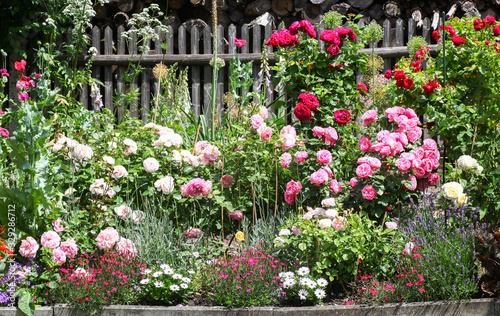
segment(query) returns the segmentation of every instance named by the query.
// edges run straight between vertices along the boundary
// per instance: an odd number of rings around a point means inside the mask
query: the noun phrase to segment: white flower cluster
[[[88,160],[92,158],[94,153],[92,148],[87,145],[79,144],[77,141],[64,136],[61,136],[57,141],[52,147],[52,152],[56,153],[63,149],[67,152],[70,158],[82,160]]]
[[[302,267],[298,269],[296,274],[292,272],[281,272],[279,275],[280,279],[282,282],[282,288],[278,291],[286,297],[288,294],[290,299],[292,299],[293,293],[297,293],[299,300],[305,300],[309,299],[315,301],[320,301],[326,296],[326,292],[324,288],[328,285],[328,281],[323,278],[318,278],[315,282],[312,278],[308,277],[310,270],[306,267]],[[296,287],[300,288],[297,291]]]
[[[164,291],[165,295],[168,295],[169,290],[173,292],[176,292],[180,290],[184,290],[189,288],[189,284],[193,281],[188,277],[186,277],[179,273],[174,273],[174,270],[167,264],[161,264],[158,270],[153,272],[151,269],[146,269],[141,272],[147,276],[140,282],[143,286],[152,283],[155,288],[163,288],[168,291]]]
[[[94,183],[90,185],[90,191],[92,194],[99,195],[106,195],[111,198],[117,193],[110,187],[110,185],[102,178],[98,179],[94,182]]]
[[[476,159],[475,159],[470,156],[466,155],[462,155],[457,161],[457,165],[459,169],[467,171],[473,171],[477,174],[481,174],[483,170],[483,167],[478,164]]]
[[[161,22],[158,18],[162,16],[164,12],[161,12],[158,4],[153,3],[148,7],[144,8],[141,13],[134,13],[128,24],[131,29],[122,33],[122,35],[126,40],[131,41],[133,37],[138,36],[139,40],[137,44],[143,43],[139,47],[141,52],[145,52],[150,49],[144,44],[151,40],[155,40],[159,38],[159,33],[166,33],[168,29]],[[159,31],[158,33],[154,30],[156,29]]]
[[[461,206],[468,201],[467,195],[463,193],[464,189],[463,189],[462,185],[457,182],[450,182],[446,183],[442,186],[443,192],[446,198],[447,198],[454,201],[459,206]]]
[[[74,24],[74,27],[77,33],[80,29],[82,32],[87,28],[92,27],[91,20],[95,15],[95,11],[91,0],[67,0],[67,5],[63,11],[62,14],[71,18],[71,20]]]

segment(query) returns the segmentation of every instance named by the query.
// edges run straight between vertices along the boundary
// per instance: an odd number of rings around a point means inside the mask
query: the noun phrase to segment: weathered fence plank
[[[101,53],[101,44],[100,46],[101,36],[100,30],[96,25],[92,30],[92,45],[96,50],[96,57],[100,55]],[[96,79],[101,80],[101,70],[99,66],[95,64],[92,68],[92,77]],[[90,110],[95,110],[93,103],[94,100],[92,99],[88,108]]]
[[[119,26],[117,30],[117,55],[125,55],[126,45],[125,40],[122,36],[122,34],[125,30],[124,26]],[[124,80],[125,66],[119,65],[117,68],[117,84],[116,88],[117,90],[117,94],[122,94],[124,90]],[[118,122],[122,121],[125,110],[125,105],[122,99],[118,104],[116,104],[117,108],[117,112]]]
[[[104,69],[104,105],[106,109],[110,110],[111,113],[114,113],[113,96],[113,72],[112,65],[106,65]],[[113,32],[111,28],[107,26],[104,32],[104,56],[113,55]]]
[[[192,81],[191,85],[192,89],[192,96],[191,94],[192,101],[192,105],[195,117],[197,120],[201,112],[201,91],[200,74],[201,68],[199,65],[191,66]],[[191,52],[193,58],[199,54],[199,30],[197,26],[193,26],[191,29]]]

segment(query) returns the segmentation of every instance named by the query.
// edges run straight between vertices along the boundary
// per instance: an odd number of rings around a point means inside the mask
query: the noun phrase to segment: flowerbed
[[[165,70],[177,80],[162,78],[162,65],[155,67],[162,89],[157,93],[172,99],[172,109],[157,103],[147,124],[127,115],[119,122],[114,114],[101,107],[98,82],[91,78],[92,58],[80,73],[66,61],[43,62],[53,47],[51,41],[38,54],[38,71],[28,76],[30,65],[25,61],[16,62],[16,74],[2,70],[2,89],[9,80],[19,76],[17,112],[10,107],[0,113],[2,126],[17,125],[13,132],[2,127],[0,207],[8,211],[0,213],[0,269],[6,273],[0,279],[0,305],[15,305],[26,314],[33,314],[35,306],[65,303],[97,315],[105,305],[134,304],[178,305],[193,300],[232,307],[280,305],[295,306],[326,304],[333,301],[345,304],[428,301],[499,295],[498,280],[498,205],[493,188],[498,180],[498,162],[476,150],[487,148],[494,156],[498,151],[498,105],[494,98],[485,100],[474,94],[460,94],[471,87],[458,84],[462,72],[455,69],[451,81],[440,84],[439,58],[429,59],[427,48],[415,39],[410,46],[411,60],[402,59],[394,70],[385,72],[385,83],[376,72],[375,59],[356,52],[368,41],[376,42],[376,27],[358,28],[354,17],[347,18],[333,14],[324,21],[331,26],[318,35],[308,21],[300,21],[272,35],[264,44],[276,47],[279,62],[270,68],[264,52],[262,74],[267,77],[273,69],[280,75],[267,79],[285,87],[290,98],[267,105],[264,79],[259,93],[238,94],[250,86],[252,67],[236,58],[229,65],[234,71],[223,115],[209,124],[203,114],[197,119],[185,110],[185,101],[169,92],[183,90],[183,78],[176,78],[175,67]],[[451,21],[443,29],[454,36],[443,43],[454,46],[448,58],[474,67],[478,61],[467,54],[469,42],[500,61],[496,51],[497,22],[490,17],[480,21]],[[479,118],[460,116],[474,126],[465,130],[448,119],[451,103],[466,111],[475,111],[475,101],[490,115]],[[81,82],[90,84],[97,112],[81,108],[74,97]],[[152,28],[160,24],[157,5],[134,17],[135,22]],[[434,138],[422,139],[424,122],[431,133],[447,137],[447,158]],[[371,77],[363,83],[356,83],[355,73],[371,62]],[[132,91],[118,95],[117,104],[132,102],[137,95]],[[380,97],[396,101],[386,106],[369,104]],[[154,33],[141,32],[138,44],[154,39]],[[474,137],[456,141],[451,129]],[[131,84],[142,69],[131,64],[133,76],[126,78]],[[448,168],[444,184],[440,161]],[[428,69],[424,73],[419,65],[427,58]],[[74,22],[82,35],[86,24]],[[53,79],[57,79],[61,88],[51,89]],[[61,48],[76,55],[72,45]],[[320,51],[318,39],[328,48]],[[247,44],[235,38],[237,47]],[[488,76],[478,64],[480,76]],[[286,119],[292,113],[297,120]],[[212,117],[217,116],[212,103]]]

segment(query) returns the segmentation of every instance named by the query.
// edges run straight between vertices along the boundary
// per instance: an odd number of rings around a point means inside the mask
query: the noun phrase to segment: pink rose
[[[386,222],[385,224],[387,228],[393,229],[397,229],[398,226],[396,222]]]
[[[194,149],[195,154],[199,155],[203,153],[208,146],[212,146],[206,141],[200,141],[195,144]]]
[[[308,153],[305,151],[299,151],[295,153],[295,160],[293,160],[297,163],[301,163],[305,161],[308,156]]]
[[[438,173],[431,173],[428,178],[428,183],[430,186],[434,186],[438,184],[440,180],[440,177]]]
[[[228,214],[229,218],[235,220],[241,220],[243,216],[243,214],[241,210],[234,210],[236,211],[228,212]]]
[[[404,158],[400,157],[402,158],[397,159],[395,163],[398,168],[402,173],[406,173],[411,167],[411,161],[407,160],[409,159]]]
[[[411,162],[416,158],[414,154],[412,153],[402,153],[400,157],[403,158],[404,158],[410,161]]]
[[[283,139],[282,148],[284,151],[288,151],[292,149],[295,145],[296,141],[295,135],[293,135],[287,134]]]
[[[31,237],[28,237],[24,240],[22,240],[19,250],[19,252],[23,257],[30,258],[34,258],[39,248],[39,246],[35,239]]]
[[[414,152],[415,157],[420,160],[424,158],[425,150],[424,152],[423,148],[419,147],[415,149]]]
[[[433,162],[429,159],[428,158],[424,158],[422,161],[422,167],[426,172],[430,173],[434,168],[433,169],[434,165]]]
[[[286,192],[288,192],[295,195],[299,193],[299,192],[302,188],[302,186],[300,182],[296,182],[292,180],[291,181],[287,183],[286,190]]]
[[[180,188],[181,196],[188,197],[189,197],[189,195],[187,191],[187,184],[182,184]]]
[[[212,186],[213,185],[211,181],[205,181],[205,182],[202,189],[202,194],[206,197],[210,193]]]
[[[257,129],[257,132],[260,137],[261,140],[265,141],[269,141],[270,137],[271,138],[273,131],[271,127],[265,126],[265,124],[261,124],[263,125]]]
[[[60,236],[54,231],[48,231],[44,233],[43,233],[41,237],[41,243],[43,247],[48,248],[54,249],[60,246]]]
[[[403,131],[408,129],[409,128],[408,123],[408,117],[401,115],[402,116],[398,116],[395,121],[398,125],[400,130]]]
[[[292,156],[288,153],[284,153],[279,159],[279,163],[281,164],[283,168],[287,169],[289,165],[292,160]]]
[[[74,240],[72,239],[62,242],[59,249],[61,249],[65,254],[66,258],[71,258],[75,256],[78,252],[78,248]]]
[[[121,237],[119,241],[116,244],[116,249],[118,253],[127,258],[134,258],[137,254],[137,250],[134,243],[131,240]]]
[[[332,157],[331,153],[327,150],[321,150],[317,152],[317,161],[326,165],[330,163],[332,159]]]
[[[328,175],[327,172],[321,169],[312,174],[311,177],[311,183],[316,185],[325,184],[328,179]]]
[[[69,227],[63,227],[61,224],[61,219],[59,218],[54,222],[52,222],[53,227],[55,232],[59,232],[58,233],[63,231]]]
[[[331,169],[327,166],[323,166],[322,168],[321,166],[321,170],[324,170],[327,174],[329,179],[330,178],[333,176],[333,173]]]
[[[411,129],[407,132],[407,135],[409,142],[413,143],[417,141],[422,135],[422,131],[419,127],[415,127]]]
[[[289,205],[293,205],[295,202],[296,196],[297,195],[289,192],[285,192],[284,199],[285,197],[285,202],[289,204]]]
[[[203,152],[203,160],[208,160],[209,162],[213,162],[218,160],[220,153],[220,152],[216,146],[208,145]]]
[[[325,129],[324,138],[324,140],[325,144],[334,146],[335,143],[339,138],[337,131],[333,127],[329,127]]]
[[[362,119],[364,120],[364,126],[369,126],[367,125],[371,122],[376,122],[378,118],[377,111],[375,110],[369,110],[362,115]]]
[[[9,132],[8,130],[4,128],[0,128],[0,135],[1,135],[7,138],[8,136],[9,138]]]
[[[414,191],[416,189],[417,185],[417,180],[415,176],[411,175],[407,180],[411,181],[412,183],[410,187],[407,187],[403,182],[403,188],[406,190]]]
[[[146,172],[151,173],[152,173],[156,172],[159,168],[159,163],[155,158],[149,157],[143,161],[143,165]]]
[[[101,230],[97,237],[96,236],[97,245],[101,250],[111,249],[114,245],[119,239],[119,235],[117,231],[112,227],[108,227],[107,229]]]
[[[370,167],[374,170],[377,170],[381,168],[381,163],[379,159],[374,157],[368,157],[367,162]]]
[[[368,137],[363,135],[358,142],[358,146],[361,151],[364,152],[369,152],[372,146],[372,144],[369,138]]]
[[[256,114],[252,116],[251,119],[252,128],[256,130],[264,123],[264,119],[258,114]]]
[[[326,208],[329,208],[335,206],[336,204],[335,198],[326,198],[328,199],[323,199],[321,203],[322,206]]]
[[[423,149],[429,151],[433,151],[437,150],[437,143],[432,139],[425,139],[423,142]]]
[[[63,250],[62,250],[58,248],[52,251],[52,261],[58,264],[59,266],[65,263],[66,261],[66,256]]]
[[[377,191],[371,186],[373,185],[367,185],[363,188],[362,193],[362,195],[364,199],[371,200],[375,199],[377,195]]]
[[[228,188],[232,186],[234,177],[230,175],[223,175],[220,180],[221,185],[225,188]]]
[[[360,178],[367,178],[371,176],[372,176],[372,169],[369,164],[365,163],[363,163],[356,168],[356,175]]]
[[[125,205],[121,205],[114,208],[114,212],[121,218],[125,219],[127,216],[132,210],[131,208]]]
[[[383,143],[387,140],[385,139],[391,135],[391,133],[387,130],[383,130],[377,133],[377,141],[381,143]]]
[[[299,228],[295,226],[292,227],[292,232],[297,236],[299,236],[301,232]]]
[[[317,126],[316,125],[313,129],[313,136],[320,137],[324,136],[325,130],[324,128]]]
[[[346,227],[346,223],[343,217],[338,217],[332,220],[332,226],[335,230],[339,231],[343,231]]]
[[[339,193],[342,189],[341,185],[338,183],[336,179],[332,179],[330,182],[330,186],[331,190],[335,193]]]
[[[398,116],[398,112],[396,108],[388,108],[385,113],[385,115],[387,118],[389,122],[393,122]]]
[[[304,214],[302,218],[305,220],[311,220],[314,214],[312,212],[308,212]]]
[[[268,109],[266,107],[262,106],[259,109],[259,113],[258,113],[264,120],[268,118]]]
[[[197,238],[201,236],[201,230],[197,228],[193,228],[191,227],[186,231],[184,233],[187,238]]]
[[[417,117],[417,115],[414,111],[413,109],[409,108],[408,107],[405,111],[406,116],[410,119],[413,118]]]
[[[185,188],[185,192],[187,196],[196,197],[202,194],[206,197],[208,195],[210,191],[212,186],[212,182],[210,181],[206,181],[202,179],[198,178],[196,178],[191,180],[187,183]],[[182,192],[182,187],[181,190]]]
[[[358,182],[356,178],[351,178],[349,181],[352,188],[353,188],[357,185],[357,181]]]
[[[396,139],[404,148],[407,144],[408,146],[408,140],[407,136],[403,133],[397,133],[397,137]]]
[[[114,179],[120,179],[120,178],[128,176],[128,173],[124,166],[120,165],[118,165],[113,167],[112,174],[111,174]]]

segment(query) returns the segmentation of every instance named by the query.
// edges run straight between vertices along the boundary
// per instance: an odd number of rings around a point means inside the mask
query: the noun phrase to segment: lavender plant
[[[427,295],[426,300],[455,300],[471,298],[477,291],[477,271],[474,260],[476,254],[475,235],[485,226],[479,222],[479,208],[472,207],[470,202],[461,206],[455,205],[447,208],[443,208],[444,203],[437,199],[437,195],[424,195],[422,205],[413,204],[413,208],[417,210],[415,218],[410,217],[401,226],[401,236],[410,242],[407,247],[412,248],[416,246],[420,246],[419,252],[421,256],[419,269],[425,279]]]

